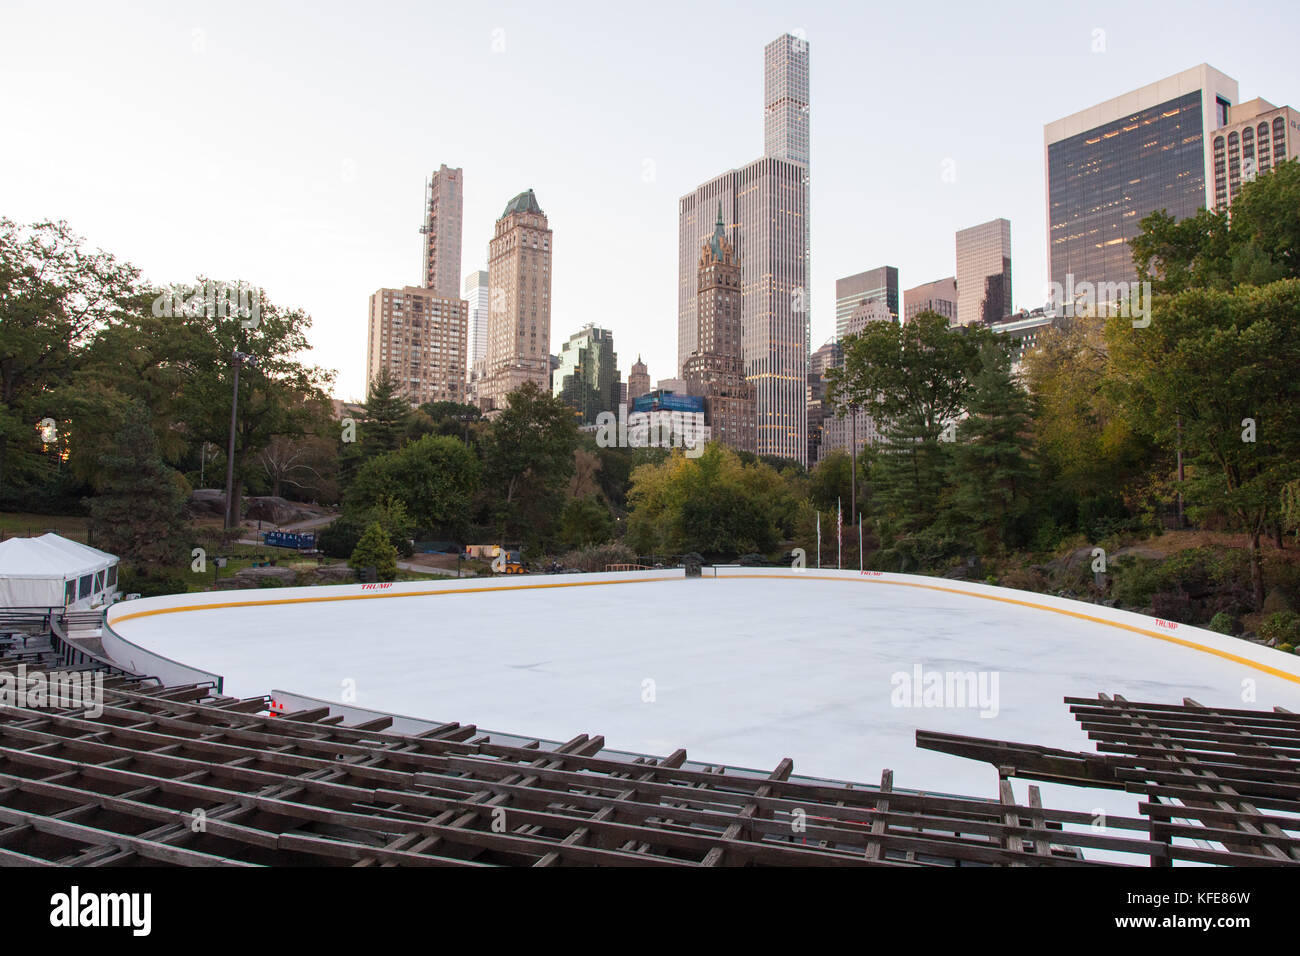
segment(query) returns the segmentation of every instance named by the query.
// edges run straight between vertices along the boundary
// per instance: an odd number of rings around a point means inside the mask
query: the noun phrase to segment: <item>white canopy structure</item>
[[[72,609],[85,609],[108,603],[117,589],[117,556],[51,533],[32,538],[12,538],[0,543],[0,607],[64,607]]]

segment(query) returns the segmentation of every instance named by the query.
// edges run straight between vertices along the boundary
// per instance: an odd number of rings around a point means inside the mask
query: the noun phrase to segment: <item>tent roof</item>
[[[60,536],[49,531],[36,539],[57,548],[64,553],[78,558],[92,561],[99,565],[105,565],[114,563],[118,560],[116,556],[90,546]]]
[[[35,538],[12,538],[0,543],[0,576],[13,578],[65,580],[101,569],[116,561],[114,556],[52,534],[48,534]]]

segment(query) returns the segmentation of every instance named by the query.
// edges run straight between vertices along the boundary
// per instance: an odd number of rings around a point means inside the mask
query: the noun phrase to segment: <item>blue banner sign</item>
[[[307,550],[315,548],[315,533],[296,533],[279,531],[265,532],[264,543],[269,546],[288,548],[299,550]]]

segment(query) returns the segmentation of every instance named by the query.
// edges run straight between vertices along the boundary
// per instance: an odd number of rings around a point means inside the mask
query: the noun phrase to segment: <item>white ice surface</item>
[[[768,770],[789,755],[798,774],[877,783],[883,768],[893,768],[895,787],[996,798],[996,772],[987,764],[917,749],[913,737],[918,728],[1085,751],[1094,750],[1061,698],[1115,692],[1133,700],[1178,703],[1187,696],[1209,706],[1300,709],[1300,685],[1212,654],[1102,623],[974,595],[1001,595],[1155,626],[1154,620],[1021,592],[936,581],[930,584],[973,592],[945,593],[896,583],[920,578],[797,578],[783,577],[651,581],[622,578],[632,583],[213,609],[137,617],[113,625],[125,638],[152,651],[224,675],[226,694],[251,697],[279,688],[337,701],[350,680],[360,707],[562,741],[583,732],[604,735],[610,748],[659,755],[684,746],[692,760]],[[926,671],[997,671],[999,714],[982,718],[977,709],[895,707],[890,676],[919,665]],[[1042,785],[1045,805],[1136,816],[1137,797],[1123,793]],[[1186,628],[1179,633],[1294,674],[1296,657]],[[576,576],[417,585],[422,590],[592,581]],[[262,600],[324,593],[325,588],[226,593],[203,600]],[[1257,702],[1242,703],[1243,679],[1256,680]],[[118,617],[150,606],[143,601],[117,606]],[[642,701],[646,679],[654,681],[654,702]]]

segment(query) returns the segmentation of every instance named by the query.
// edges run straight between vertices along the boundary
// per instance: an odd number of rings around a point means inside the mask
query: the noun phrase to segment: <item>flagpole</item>
[[[842,570],[842,500],[837,497],[837,570]]]
[[[859,546],[860,568],[860,573],[864,571],[863,547],[862,518],[860,514],[859,519]]]
[[[820,551],[821,547],[820,517],[820,513],[819,509],[816,513],[817,517],[817,532],[816,536],[817,542],[817,568],[820,569],[820,561],[821,555]]]

